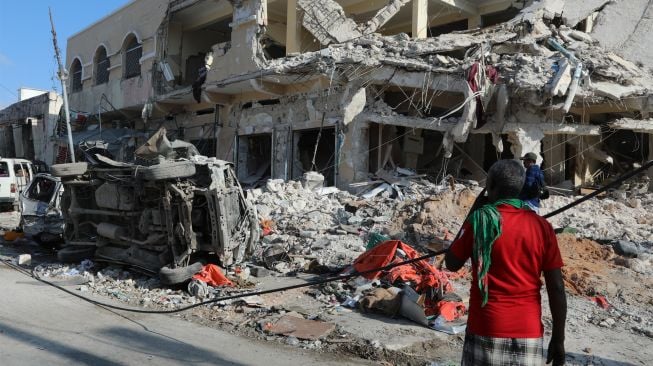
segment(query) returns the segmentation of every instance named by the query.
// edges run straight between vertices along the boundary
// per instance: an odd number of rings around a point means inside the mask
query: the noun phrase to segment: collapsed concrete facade
[[[449,174],[483,181],[485,171],[496,159],[518,157],[529,151],[538,152],[550,184],[566,183],[574,186],[595,183],[653,157],[652,79],[646,55],[633,53],[633,47],[619,49],[605,37],[606,30],[623,20],[609,17],[615,6],[630,7],[625,2],[589,1],[578,7],[574,2],[559,0],[535,1],[392,0],[388,1],[330,0],[311,1],[295,0],[136,0],[68,39],[67,62],[71,75],[71,106],[95,115],[105,124],[141,131],[153,131],[164,125],[175,137],[194,142],[203,154],[236,162],[239,178],[252,183],[265,177],[293,179],[312,169],[324,173],[327,183],[346,189],[353,182],[368,180],[370,175],[390,164],[435,176]]]
[[[49,165],[54,163],[54,158],[56,154],[55,145],[53,138],[56,134],[55,130],[59,116],[59,111],[63,103],[62,96],[54,92],[30,92],[21,90],[20,95],[28,97],[11,105],[0,111],[0,157],[16,157],[42,161]]]

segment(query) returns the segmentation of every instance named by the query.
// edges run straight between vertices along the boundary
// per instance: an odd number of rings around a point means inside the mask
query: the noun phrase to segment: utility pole
[[[59,68],[58,76],[62,84],[63,100],[65,112],[65,119],[66,123],[68,140],[71,162],[75,164],[75,153],[72,135],[72,131],[70,123],[70,113],[69,109],[67,92],[66,81],[68,77],[68,74],[61,60],[60,51],[58,46],[56,33],[52,16],[51,10],[49,7],[49,15],[51,26],[51,33],[52,31],[54,49],[56,56]]]

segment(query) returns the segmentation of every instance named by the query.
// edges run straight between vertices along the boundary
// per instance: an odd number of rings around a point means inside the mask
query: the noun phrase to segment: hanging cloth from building
[[[479,62],[475,62],[468,71],[467,77],[467,81],[472,92],[475,93],[481,90],[482,94],[476,97],[477,103],[476,113],[477,121],[476,128],[482,127],[487,121],[485,114],[486,106],[493,94],[495,86],[499,80],[499,73],[497,69],[490,65],[484,65]]]
[[[199,69],[199,73],[197,79],[193,82],[192,87],[192,91],[194,99],[199,103],[201,102],[201,96],[202,86],[206,80],[208,69],[204,66]]]

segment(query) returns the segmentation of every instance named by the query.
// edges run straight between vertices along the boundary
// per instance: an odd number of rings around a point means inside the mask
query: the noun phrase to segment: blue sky
[[[22,87],[61,91],[60,83],[56,76],[56,61],[54,57],[47,6],[51,6],[63,60],[65,61],[65,48],[68,37],[125,4],[129,0],[0,0],[0,109],[17,101],[17,88]]]

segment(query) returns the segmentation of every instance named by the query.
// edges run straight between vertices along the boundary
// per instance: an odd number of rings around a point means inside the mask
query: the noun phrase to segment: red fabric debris
[[[193,280],[194,279],[204,282],[213,287],[226,286],[233,287],[234,285],[222,272],[222,270],[217,266],[213,264],[208,264],[203,267],[201,271],[193,276]]]
[[[425,260],[424,260],[396,267],[382,273],[380,271],[368,273],[364,275],[365,278],[372,279],[383,277],[391,283],[400,280],[404,282],[411,282],[415,284],[415,291],[421,292],[429,288],[442,288],[443,292],[451,292],[453,289],[444,272],[438,270]],[[353,265],[358,272],[362,272],[419,257],[421,255],[407,244],[397,240],[389,240],[377,245],[372,249],[367,251],[357,258]],[[405,255],[398,255],[398,250],[402,251]]]
[[[469,270],[465,267],[464,267],[457,271],[458,272],[453,272],[446,270],[443,271],[449,280],[453,280],[457,279],[464,278],[469,275]]]
[[[611,306],[608,302],[605,296],[593,296],[595,297],[590,297],[590,300],[594,302],[602,308],[606,310],[610,308]]]
[[[481,89],[480,78],[477,74],[478,74],[480,66],[479,62],[475,62],[468,71],[467,81],[472,92],[475,93]],[[487,121],[484,111],[481,96],[477,96],[476,99],[477,104],[476,107],[476,111],[477,123],[476,128],[482,127]],[[485,69],[485,79],[493,84],[497,84],[499,80],[499,73],[497,69],[491,65],[487,65]]]
[[[443,300],[438,302],[435,306],[437,314],[441,315],[444,319],[448,321],[452,321],[463,316],[466,312],[466,308],[463,302],[447,301]]]
[[[264,237],[274,232],[274,222],[268,219],[264,219],[260,222],[262,230],[261,236]]]

